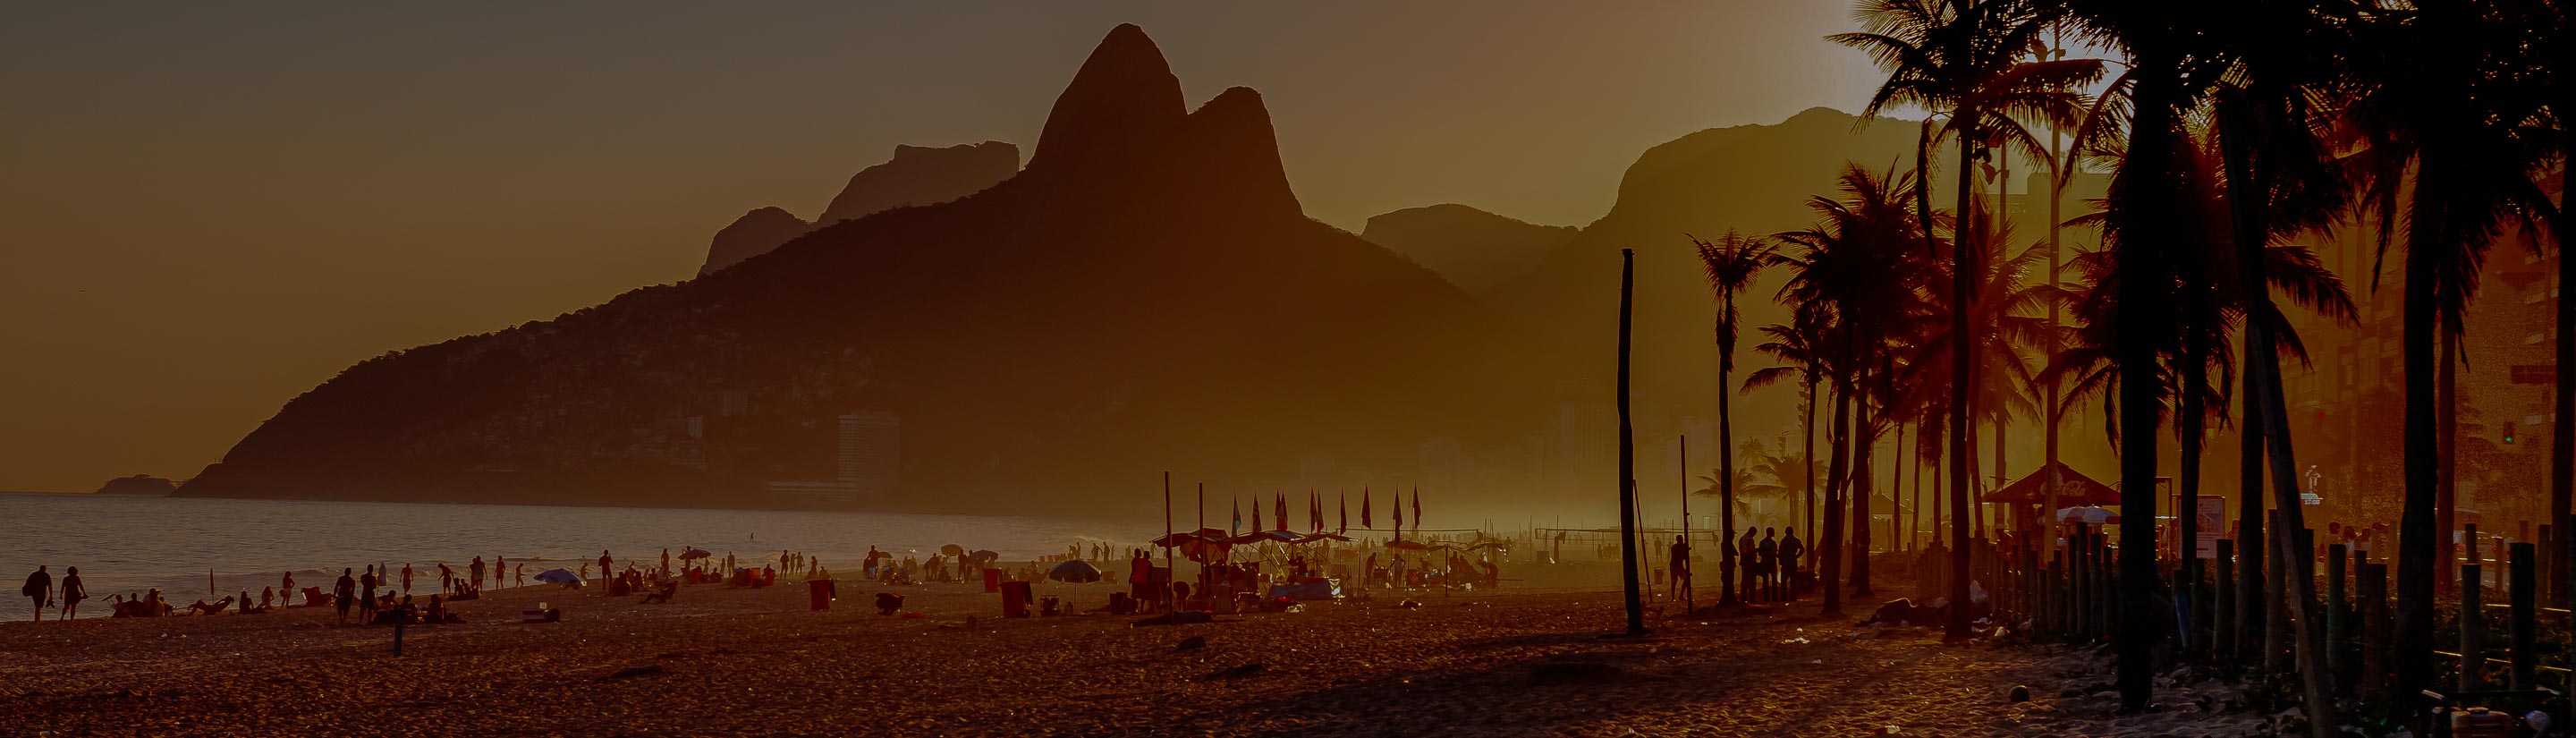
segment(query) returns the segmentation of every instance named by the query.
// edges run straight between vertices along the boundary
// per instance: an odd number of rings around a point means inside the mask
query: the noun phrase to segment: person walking
[[[514,586],[524,586],[525,578],[524,563],[514,565]]]
[[[1668,591],[1671,597],[1681,599],[1690,586],[1690,553],[1691,547],[1684,536],[1676,535],[1670,547],[1668,560],[1669,574]]]
[[[60,619],[67,620],[76,619],[78,604],[87,598],[86,588],[80,576],[77,566],[67,567],[67,572],[60,585],[60,598],[63,604]]]
[[[334,583],[334,604],[337,611],[339,625],[346,625],[356,595],[357,581],[351,574],[352,570],[344,567],[344,572]]]
[[[52,578],[45,566],[40,565],[38,569],[29,575],[22,589],[22,594],[31,598],[33,602],[35,621],[41,622],[43,612],[47,609],[52,592]]]

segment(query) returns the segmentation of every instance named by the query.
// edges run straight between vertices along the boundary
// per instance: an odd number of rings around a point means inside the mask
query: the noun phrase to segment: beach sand
[[[398,658],[389,627],[334,627],[328,608],[287,609],[266,615],[0,624],[0,735],[878,735],[895,736],[1300,735],[1611,736],[1630,735],[1972,735],[2231,734],[2257,720],[2222,716],[2176,731],[2193,709],[2110,722],[2104,698],[2057,695],[2107,681],[2107,658],[2061,646],[1941,646],[1936,630],[1851,628],[1854,617],[1819,617],[1813,602],[1722,617],[1664,619],[1646,639],[1599,639],[1623,623],[1615,588],[1412,593],[1416,608],[1388,596],[1194,625],[1141,627],[1105,614],[1003,620],[997,597],[960,584],[888,588],[845,581],[832,611],[809,612],[801,581],[763,590],[686,587],[673,605],[652,605],[537,587],[495,591],[457,607],[469,624],[408,629]],[[868,606],[875,591],[901,591],[926,619],[881,618]],[[1038,594],[1070,595],[1082,609],[1101,606],[1115,586],[1044,583]],[[518,611],[542,600],[565,610],[560,624],[517,624]],[[2005,694],[2026,684],[2036,699],[2014,704]],[[1859,601],[1846,612],[1865,616],[1875,601]]]

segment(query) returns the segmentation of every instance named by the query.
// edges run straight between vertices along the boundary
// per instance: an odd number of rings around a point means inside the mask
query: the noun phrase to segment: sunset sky
[[[1140,23],[1163,49],[1195,105],[1237,84],[1261,90],[1273,115],[1289,175],[1309,215],[1356,232],[1370,214],[1454,201],[1545,224],[1585,224],[1610,207],[1620,174],[1645,148],[1706,127],[1776,122],[1810,106],[1855,109],[1880,75],[1862,56],[1819,39],[1852,27],[1849,3],[1808,1],[1563,3],[1466,2],[1238,4],[984,3],[683,5],[657,3],[370,7],[335,4],[68,4],[10,9],[0,23],[0,190],[0,348],[0,490],[83,490],[134,472],[187,479],[295,395],[368,356],[553,315],[694,273],[714,232],[748,209],[775,204],[810,219],[854,171],[887,158],[895,145],[1008,140],[1030,153],[1049,105],[1095,43],[1117,22]]]

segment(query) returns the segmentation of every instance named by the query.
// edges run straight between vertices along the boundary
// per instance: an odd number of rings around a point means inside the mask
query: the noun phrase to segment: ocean
[[[1007,562],[1066,552],[1070,544],[1112,541],[1122,551],[1162,533],[1142,526],[1041,518],[837,512],[575,507],[165,498],[79,494],[0,493],[0,577],[9,587],[0,602],[0,620],[28,620],[32,603],[15,595],[26,574],[43,564],[59,583],[69,566],[78,566],[92,598],[81,609],[85,617],[104,616],[107,596],[158,587],[176,604],[248,590],[253,597],[291,570],[298,586],[328,586],[342,569],[383,563],[396,572],[407,562],[427,584],[414,583],[414,591],[436,591],[440,561],[462,574],[475,556],[526,563],[529,576],[549,567],[577,568],[607,549],[616,561],[658,562],[665,547],[676,557],[690,545],[750,566],[776,561],[782,550],[796,550],[835,570],[856,567],[869,547],[925,558],[946,544],[996,551]]]

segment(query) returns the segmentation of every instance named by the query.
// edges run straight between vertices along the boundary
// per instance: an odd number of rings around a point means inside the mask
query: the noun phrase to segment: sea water
[[[1068,546],[1110,540],[1118,553],[1160,534],[1140,526],[1055,519],[882,513],[489,505],[170,498],[77,494],[0,493],[0,610],[0,620],[28,620],[33,603],[16,595],[27,574],[44,564],[59,585],[68,567],[78,566],[91,598],[81,610],[89,618],[107,614],[107,595],[159,588],[177,604],[247,591],[254,597],[292,571],[297,587],[329,587],[344,566],[362,574],[367,565],[414,566],[414,592],[439,592],[437,565],[443,562],[464,577],[473,557],[525,565],[530,578],[548,568],[578,569],[607,550],[621,570],[627,561],[658,566],[664,548],[676,559],[690,545],[709,551],[719,563],[730,553],[741,567],[776,563],[782,551],[793,550],[837,571],[857,568],[868,548],[925,559],[947,545],[993,550],[1006,562],[1068,553]]]

